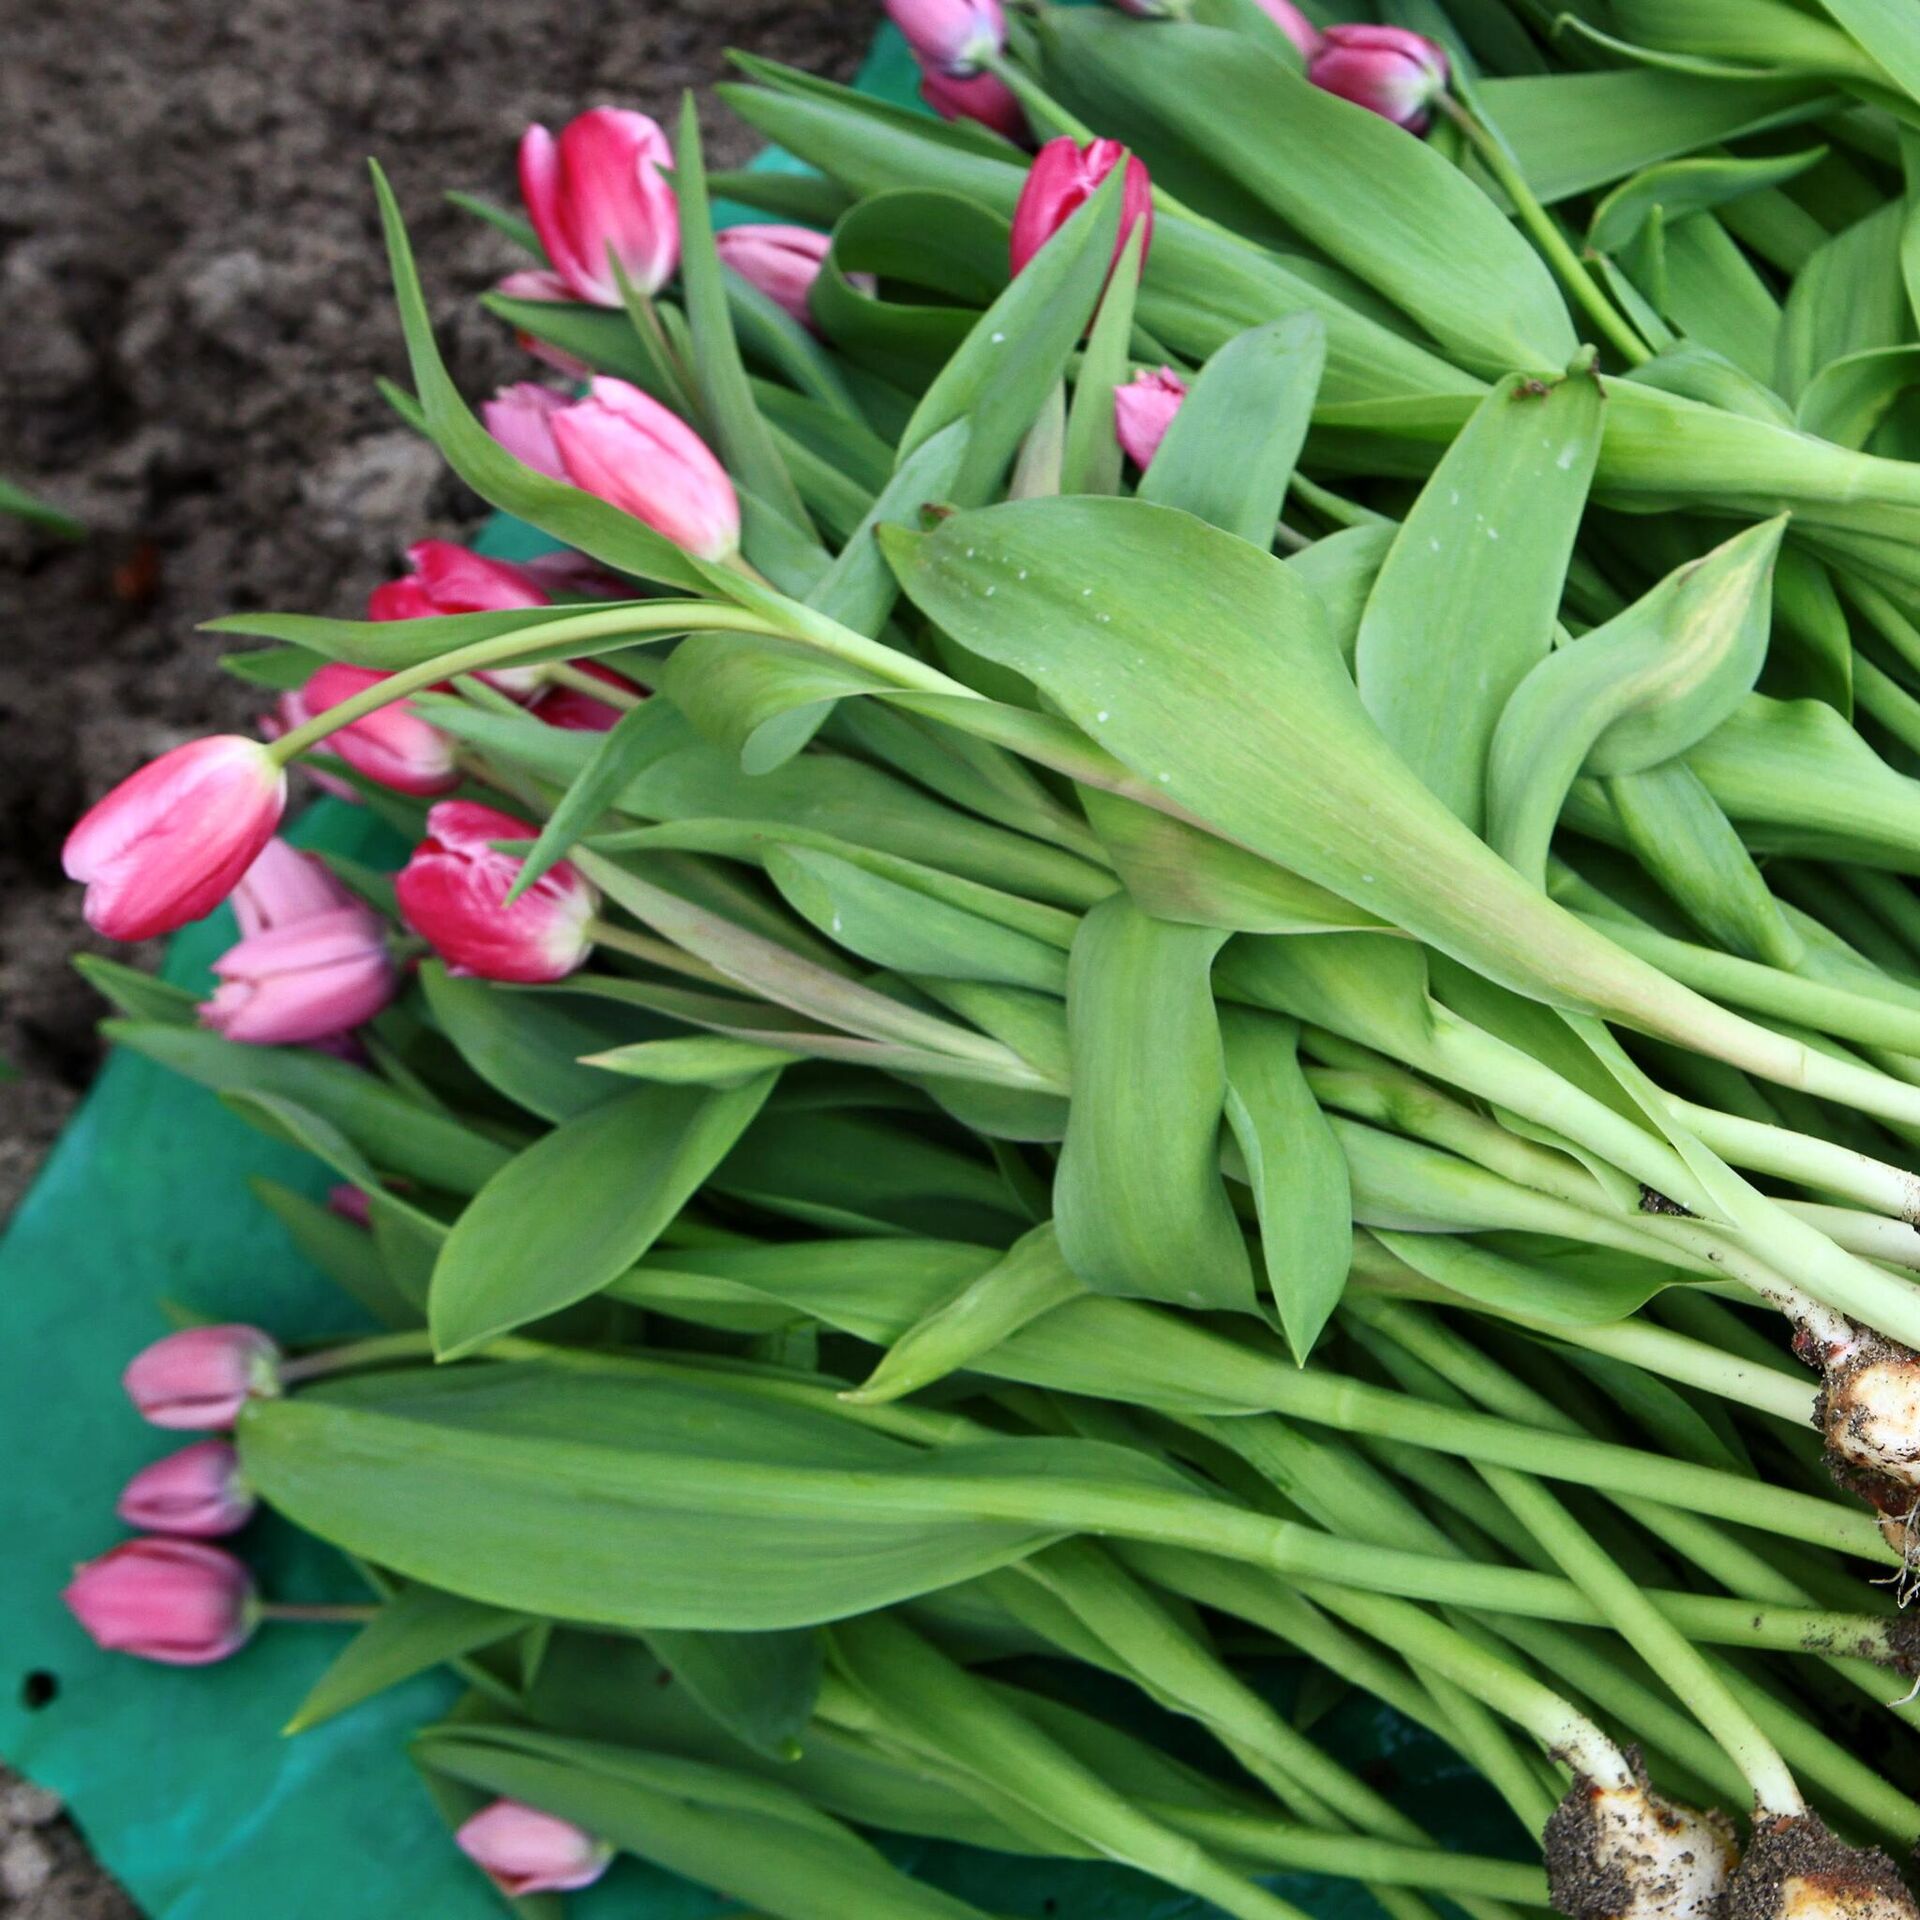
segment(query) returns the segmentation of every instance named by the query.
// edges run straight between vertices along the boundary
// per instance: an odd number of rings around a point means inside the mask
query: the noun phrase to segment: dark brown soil
[[[0,468],[84,519],[92,536],[71,549],[0,520],[0,1049],[23,1076],[0,1090],[0,1220],[94,1070],[94,1003],[66,962],[89,939],[58,867],[59,841],[85,799],[156,751],[210,727],[244,727],[258,702],[219,674],[195,622],[242,605],[353,613],[412,538],[469,525],[479,508],[382,405],[373,378],[402,372],[363,160],[380,156],[404,200],[455,376],[477,393],[521,372],[520,356],[470,300],[512,262],[508,244],[439,201],[443,188],[468,187],[508,200],[518,131],[605,102],[669,114],[682,87],[710,84],[734,44],[845,78],[878,13],[858,0],[648,0],[607,8],[541,0],[126,0],[0,0]],[[0,1914],[40,1920],[122,1911],[64,1867],[35,1892],[25,1865],[15,1886],[0,1872]],[[710,157],[734,165],[752,149],[752,135],[715,107],[707,115]]]

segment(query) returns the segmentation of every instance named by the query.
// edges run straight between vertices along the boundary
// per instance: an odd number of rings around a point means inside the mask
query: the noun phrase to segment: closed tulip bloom
[[[217,990],[199,1009],[202,1024],[237,1042],[260,1045],[301,1045],[346,1033],[378,1014],[392,999],[398,983],[381,919],[369,907],[358,902],[246,937],[214,962]]]
[[[1115,433],[1124,452],[1143,471],[1150,463],[1187,394],[1187,384],[1169,368],[1143,369],[1129,382],[1115,389]]]
[[[670,410],[637,387],[612,377],[593,379],[587,396],[552,415],[552,433],[570,480],[630,514],[691,553],[706,560],[724,559],[739,548],[740,507],[733,483],[702,439]]]
[[[1005,42],[1006,28],[1000,0],[884,0],[887,13],[905,37],[918,63],[951,78],[967,78],[979,73],[983,60],[999,53]]]
[[[187,1328],[158,1340],[137,1354],[122,1375],[123,1386],[141,1415],[152,1424],[168,1429],[209,1430],[229,1428],[248,1399],[276,1397],[281,1390],[279,1347],[265,1332],[242,1323]]]
[[[455,1842],[508,1897],[582,1889],[602,1878],[613,1856],[613,1847],[570,1822],[517,1801],[500,1798],[471,1817],[455,1831]]]
[[[994,74],[984,72],[970,78],[956,79],[930,69],[923,72],[920,87],[922,98],[934,112],[947,121],[972,120],[1017,143],[1026,140],[1027,124],[1023,110],[1009,87]]]
[[[499,390],[480,410],[486,430],[510,455],[546,477],[564,482],[569,478],[554,440],[551,423],[555,415],[570,404],[566,396],[532,382],[519,382]]]
[[[831,243],[827,235],[799,226],[776,223],[752,223],[719,231],[715,239],[721,261],[800,322],[811,327],[810,294]]]
[[[490,611],[535,608],[551,605],[551,598],[522,567],[485,556],[455,542],[429,539],[415,543],[406,551],[413,572],[377,586],[368,598],[368,619],[386,621]],[[544,681],[541,667],[500,668],[481,673],[480,678],[516,697],[528,696]]]
[[[459,783],[454,741],[424,719],[404,698],[359,718],[328,737],[326,748],[367,778],[396,791],[418,795],[440,794]],[[312,675],[303,688],[282,696],[279,720],[291,730],[389,676],[375,670],[331,661]]]
[[[542,695],[532,709],[536,717],[546,724],[565,730],[608,732],[622,718],[623,707],[595,697],[573,686],[556,685]],[[631,695],[638,695],[641,691],[617,674],[593,661],[575,663],[580,672]]]
[[[132,1540],[77,1568],[61,1598],[99,1646],[171,1665],[204,1665],[226,1658],[246,1643],[257,1620],[257,1604],[251,1577],[242,1563],[222,1549],[187,1539],[144,1538]]]
[[[1118,141],[1097,138],[1083,148],[1068,136],[1061,136],[1042,145],[1032,164],[1013,214],[1010,249],[1012,271],[1017,275],[1065,223],[1090,198],[1117,165],[1125,164],[1120,230],[1115,249],[1116,259],[1136,221],[1144,222],[1143,256],[1152,232],[1151,183],[1145,166]]]
[[[1356,23],[1326,28],[1307,71],[1312,84],[1376,113],[1415,133],[1425,131],[1434,101],[1444,92],[1449,78],[1449,63],[1443,48],[1410,29]]]
[[[272,835],[285,808],[285,775],[260,742],[224,734],[190,742],[165,753],[120,783],[84,814],[65,841],[62,858],[67,877],[86,884],[83,912],[89,924],[104,935],[130,942],[169,932],[207,914],[231,892]]]
[[[528,214],[555,274],[575,299],[604,307],[619,307],[622,301],[611,263],[615,260],[630,282],[645,293],[655,292],[672,276],[680,253],[676,197],[662,170],[672,166],[671,150],[662,129],[645,114],[602,106],[579,115],[555,138],[544,126],[531,125],[523,136],[519,156],[520,183]]]
[[[231,903],[243,935],[250,935],[352,903],[355,898],[316,856],[298,850],[277,835],[268,841],[231,893]]]
[[[592,946],[590,926],[599,903],[598,893],[570,863],[562,861],[547,871],[510,907],[503,903],[523,864],[519,857],[496,850],[492,841],[534,839],[537,830],[527,822],[474,801],[437,803],[427,816],[427,834],[397,878],[396,891],[402,917],[457,972],[500,981],[538,983],[564,978],[584,962]]]
[[[129,1525],[155,1533],[204,1538],[225,1536],[245,1526],[255,1510],[256,1500],[241,1480],[235,1448],[225,1440],[208,1438],[155,1461],[135,1474],[123,1490],[116,1508],[119,1517]]]

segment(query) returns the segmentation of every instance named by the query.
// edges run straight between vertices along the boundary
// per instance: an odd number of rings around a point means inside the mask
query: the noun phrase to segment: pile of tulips
[[[706,177],[698,133],[606,106],[522,143],[523,212],[469,203],[531,256],[484,298],[544,371],[471,408],[441,364],[396,197],[377,175],[411,378],[388,397],[479,496],[553,545],[517,564],[427,540],[357,619],[237,613],[263,736],[190,742],[128,778],[75,826],[65,859],[101,932],[142,940],[232,903],[242,931],[200,1004],[97,962],[112,1038],[205,1084],[327,1168],[332,1199],[269,1191],[289,1234],[367,1316],[359,1338],[193,1325],[134,1358],[125,1385],[150,1422],[209,1435],[136,1476],[120,1511],[143,1534],[76,1572],[69,1605],[102,1644],[178,1664],[234,1657],[263,1622],[358,1624],[295,1727],[443,1663],[470,1691],[413,1749],[465,1851],[511,1895],[585,1887],[631,1851],[769,1914],[962,1919],[977,1909],[892,1864],[886,1834],[1124,1867],[1239,1920],[1289,1920],[1277,1872],[1347,1877],[1398,1920],[1552,1905],[1572,1920],[1911,1920],[1897,1861],[1920,1834],[1919,1629],[1900,1612],[1920,1554],[1920,672],[1920,33],[1897,7],[1481,0],[1346,24],[1279,0],[1095,7],[892,0],[930,115],[745,57],[730,103],[806,168]],[[1507,1841],[1485,1856],[1342,1764],[1268,1684],[1276,1671],[1390,1706],[1480,1774]],[[261,1504],[344,1550],[371,1584],[364,1606],[264,1599],[227,1546]],[[413,849],[391,875],[279,840],[291,771],[392,824]],[[715,190],[769,217],[715,233]]]

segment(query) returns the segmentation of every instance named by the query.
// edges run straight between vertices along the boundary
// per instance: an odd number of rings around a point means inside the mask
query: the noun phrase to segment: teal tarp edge
[[[247,1184],[263,1176],[318,1196],[328,1180],[310,1158],[263,1138],[206,1092],[130,1053],[111,1058],[0,1241],[0,1458],[14,1462],[0,1494],[0,1756],[65,1797],[97,1855],[153,1920],[248,1920],[281,1911],[309,1920],[491,1920],[503,1911],[492,1891],[456,1854],[404,1755],[405,1737],[454,1698],[450,1680],[428,1675],[295,1740],[277,1731],[341,1644],[340,1629],[269,1627],[238,1657],[209,1669],[169,1669],[99,1652],[78,1629],[57,1597],[73,1565],[125,1537],[111,1505],[133,1470],[179,1442],[141,1424],[115,1384],[129,1355],[168,1329],[168,1302],[202,1318],[255,1320],[290,1338],[354,1329],[356,1311],[299,1257]],[[948,1846],[894,1845],[892,1855],[990,1912],[1078,1920],[1153,1920],[1203,1911],[1121,1870],[1014,1860]],[[1403,1724],[1352,1701],[1334,1717],[1340,1748],[1393,1770],[1447,1837],[1500,1844],[1450,1755]],[[271,1521],[236,1543],[271,1597],[361,1598],[354,1576],[326,1549]],[[728,1903],[631,1860],[572,1907],[585,1920],[705,1920]],[[394,846],[365,814],[329,801],[307,812],[292,837],[360,857],[392,856]],[[164,975],[199,991],[236,929],[225,910],[171,942]],[[1307,1876],[1282,1876],[1277,1890],[1329,1920],[1379,1911],[1355,1889]],[[913,67],[892,30],[882,32],[858,82],[864,90],[904,102],[912,96]],[[478,544],[508,558],[551,545],[527,528],[495,521]]]

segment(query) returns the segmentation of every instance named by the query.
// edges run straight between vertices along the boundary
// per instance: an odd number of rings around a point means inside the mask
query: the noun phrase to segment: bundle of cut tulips
[[[1920,1629],[1900,1613],[1920,1550],[1920,9],[1897,0],[1396,0],[1365,24],[1271,0],[1109,8],[894,0],[931,114],[744,57],[729,103],[802,167],[706,177],[698,132],[604,106],[522,145],[523,212],[467,201],[530,256],[486,301],[538,364],[476,408],[443,370],[397,198],[376,174],[410,371],[388,397],[481,498],[552,543],[524,564],[427,541],[357,620],[265,611],[216,621],[271,712],[260,733],[181,746],[99,801],[66,848],[96,928],[137,940],[233,903],[242,931],[206,1001],[97,962],[114,1040],[201,1082],[332,1170],[334,1203],[267,1195],[364,1331],[188,1325],[132,1360],[125,1385],[149,1421],[212,1433],[140,1474],[121,1511],[143,1534],[77,1571],[68,1600],[97,1639],[156,1660],[209,1661],[324,1608],[255,1591],[240,1530],[262,1503],[350,1555],[369,1597],[298,1727],[444,1663],[471,1691],[414,1749],[468,1853],[512,1895],[583,1886],[633,1851],[782,1919],[961,1920],[979,1910],[901,1871],[889,1835],[1123,1865],[1236,1920],[1286,1920],[1281,1871],[1346,1877],[1398,1920],[1552,1907],[1574,1919],[1903,1920],[1920,1807]],[[1264,1682],[1276,1670],[1378,1701],[1454,1750],[1500,1804],[1505,1842],[1485,1853],[1342,1764]],[[398,872],[298,852],[276,837],[295,771],[397,828]],[[715,233],[716,195],[761,216]]]

